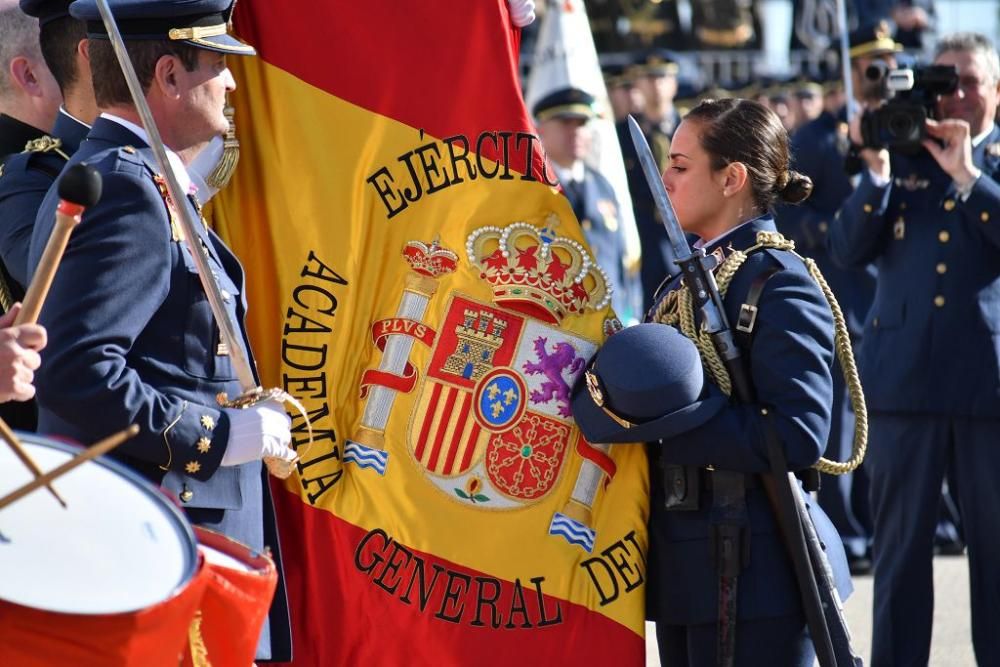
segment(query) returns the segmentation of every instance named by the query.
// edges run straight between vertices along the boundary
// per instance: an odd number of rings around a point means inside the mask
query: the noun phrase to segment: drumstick
[[[138,433],[140,428],[136,425],[132,425],[127,428],[104,439],[86,449],[71,459],[10,493],[0,499],[0,510],[40,487],[48,484],[57,478],[86,462],[110,451]]]
[[[102,188],[102,177],[93,167],[83,164],[77,164],[68,168],[58,181],[58,192],[60,200],[57,210],[55,225],[50,235],[22,303],[22,307],[15,319],[15,325],[37,322],[38,317],[55,275],[73,229],[80,221],[85,208],[92,206],[100,199]]]
[[[0,417],[0,435],[5,439],[17,456],[22,462],[34,475],[37,478],[44,474],[37,464],[26,451],[14,432],[4,420]],[[51,484],[46,484],[46,488],[64,508],[68,508],[66,502],[56,491]]]

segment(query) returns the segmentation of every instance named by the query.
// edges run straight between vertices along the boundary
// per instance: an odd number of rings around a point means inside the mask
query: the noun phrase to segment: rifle
[[[853,650],[849,630],[843,617],[841,601],[835,587],[830,567],[799,489],[797,478],[788,471],[786,459],[768,408],[759,407],[768,443],[771,472],[761,475],[764,488],[775,513],[785,546],[792,561],[811,637],[821,667],[861,667],[863,663]],[[630,132],[641,165],[655,203],[662,217],[669,241],[668,262],[680,266],[682,279],[702,317],[701,325],[709,334],[730,375],[735,398],[746,406],[756,402],[750,378],[744,367],[724,310],[723,301],[713,274],[716,262],[701,249],[691,249],[681,228],[644,135],[634,117],[628,116]],[[728,566],[724,557],[720,568],[720,612],[717,662],[721,665],[732,665],[735,639],[736,582],[739,568],[734,566],[732,552],[739,554],[742,549],[733,547],[733,530],[720,536],[729,541],[730,555]],[[733,478],[743,474],[716,470],[715,475],[723,474],[722,483],[738,489],[741,482]]]

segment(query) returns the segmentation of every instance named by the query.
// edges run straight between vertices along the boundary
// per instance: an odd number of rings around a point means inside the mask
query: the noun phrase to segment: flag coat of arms
[[[648,481],[643,447],[586,443],[571,417],[569,397],[590,356],[617,326],[603,270],[595,264],[567,201],[546,178],[540,148],[520,96],[516,62],[519,37],[503,0],[428,3],[403,11],[396,2],[241,0],[234,19],[237,31],[258,48],[261,57],[231,63],[239,87],[233,95],[242,154],[233,182],[213,202],[213,219],[248,267],[251,331],[263,379],[299,398],[311,420],[312,445],[304,418],[293,416],[293,442],[302,458],[296,474],[275,489],[297,665],[644,664],[644,594]]]

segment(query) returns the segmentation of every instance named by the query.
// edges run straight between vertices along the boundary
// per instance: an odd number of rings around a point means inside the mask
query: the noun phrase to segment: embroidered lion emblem
[[[523,371],[528,375],[543,375],[547,378],[538,390],[533,390],[530,394],[531,401],[536,404],[548,403],[555,399],[558,405],[558,413],[564,417],[570,417],[570,387],[562,375],[566,370],[575,375],[581,371],[586,361],[577,355],[574,346],[563,341],[556,343],[551,353],[546,351],[547,341],[546,337],[537,337],[532,345],[538,362],[525,361]]]

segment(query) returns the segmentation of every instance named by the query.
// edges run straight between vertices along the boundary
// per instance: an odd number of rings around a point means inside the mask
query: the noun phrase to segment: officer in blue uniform
[[[637,54],[634,64],[628,71],[635,84],[642,92],[644,103],[643,113],[638,119],[659,167],[666,169],[671,138],[680,121],[680,116],[674,105],[677,88],[678,63],[670,52],[662,49],[652,49]],[[616,125],[627,175],[642,254],[640,273],[644,309],[651,305],[654,292],[666,276],[677,271],[666,265],[664,248],[667,240],[659,215],[652,203],[625,120]]]
[[[9,159],[0,178],[0,258],[13,279],[12,288],[15,300],[22,298],[27,284],[27,254],[36,215],[47,191],[86,135],[96,113],[88,68],[81,66],[82,56],[78,56],[78,45],[87,38],[84,24],[69,15],[70,0],[20,0],[21,9],[27,14],[38,18],[43,57],[60,88],[64,100],[51,133],[34,139],[28,145],[27,149]]]
[[[612,302],[617,314],[625,320],[638,319],[641,307],[638,277],[632,268],[625,265],[625,240],[617,197],[611,184],[603,175],[585,163],[583,159],[590,147],[590,129],[588,124],[596,116],[594,96],[578,88],[563,88],[548,94],[535,104],[533,110],[542,144],[548,159],[571,205],[599,267],[606,272],[612,290]]]
[[[995,477],[1000,464],[1000,355],[997,344],[1000,321],[1000,188],[1000,131],[994,121],[1000,95],[1000,67],[995,49],[985,36],[968,33],[944,37],[938,42],[935,63],[958,67],[959,89],[938,100],[938,122],[928,121],[929,138],[915,155],[868,149],[860,151],[865,164],[860,184],[831,225],[830,246],[835,260],[854,267],[876,262],[879,278],[872,308],[866,321],[859,363],[871,418],[868,458],[874,526],[874,596],[873,665],[927,664],[933,609],[932,548],[943,474],[950,465],[958,480],[958,497],[969,556],[973,640],[978,664],[1000,664],[1000,604],[996,603],[1000,582],[1000,541],[995,518],[1000,508],[1000,488]]]
[[[177,153],[202,143],[229,127],[223,111],[226,93],[236,87],[225,61],[226,55],[252,55],[255,51],[226,32],[233,0],[110,0],[176,175],[187,198],[171,201],[94,1],[79,0],[70,6],[71,15],[86,22],[95,95],[102,114],[68,165],[86,162],[103,175],[103,199],[85,212],[73,234],[41,315],[50,339],[37,380],[40,430],[90,443],[135,422],[142,432],[116,451],[122,460],[177,496],[192,522],[217,530],[257,550],[279,551],[273,509],[262,457],[293,458],[288,419],[280,405],[270,401],[242,410],[219,407],[217,393],[241,393],[226,343],[220,340],[191,252],[202,253],[214,273],[227,312],[250,358],[244,322],[246,307],[243,271],[236,257],[206,225],[197,224],[197,238],[187,239],[176,221],[176,207],[185,206],[198,221],[200,205]],[[283,589],[280,585],[256,653],[259,659],[290,660],[290,633]],[[34,270],[53,227],[58,197],[55,186],[47,193],[35,224],[29,254],[29,273]]]
[[[10,139],[16,143],[16,152],[7,158],[0,170],[0,270],[11,303],[23,300],[27,282],[27,253],[36,214],[46,192],[89,129],[66,112],[65,107],[60,107],[55,127],[50,134],[31,128],[29,132],[14,132]],[[20,9],[25,15],[38,18],[42,56],[65,98],[81,88],[91,89],[89,71],[78,73],[75,66],[75,47],[85,34],[82,24],[69,17],[68,7],[71,0],[21,0]],[[0,406],[0,414],[15,429],[35,431],[37,424],[35,401]],[[70,77],[74,80],[73,91],[68,84]],[[93,96],[90,91],[91,107]]]
[[[837,297],[845,316],[853,345],[857,348],[875,289],[875,270],[871,265],[858,268],[844,268],[833,262],[826,247],[830,223],[833,216],[854,189],[844,166],[850,147],[845,109],[824,109],[819,117],[800,128],[792,137],[792,154],[797,169],[813,180],[814,188],[810,197],[799,206],[781,208],[776,215],[779,228],[788,238],[794,239],[798,252],[814,259]],[[853,573],[870,573],[871,563],[869,551],[871,535],[867,472],[863,466],[850,474],[824,477],[818,494],[819,500],[841,535]],[[855,94],[859,102],[878,100],[878,92],[862,78],[864,68],[876,60],[895,66],[895,55],[901,48],[882,25],[871,25],[852,31],[849,36]],[[838,367],[834,375],[833,421],[826,457],[844,461],[850,457],[854,432],[854,417],[843,376]]]
[[[649,441],[651,501],[647,617],[656,621],[661,663],[666,667],[716,664],[716,626],[719,619],[719,582],[710,538],[715,520],[715,472],[722,470],[745,473],[745,510],[740,520],[749,527],[749,551],[738,580],[735,665],[812,665],[813,654],[791,562],[779,535],[776,518],[756,475],[770,470],[765,422],[759,406],[768,406],[790,470],[804,470],[818,461],[829,433],[832,396],[833,322],[830,306],[800,259],[779,247],[758,247],[762,238],[775,237],[776,227],[768,212],[779,199],[795,203],[808,194],[808,179],[788,171],[787,137],[776,115],[754,101],[730,99],[703,102],[690,111],[673,139],[671,165],[663,179],[685,231],[700,237],[706,252],[724,258],[736,250],[750,252],[724,294],[724,306],[735,333],[757,396],[757,406],[718,400],[714,382],[701,382],[701,366],[692,345],[688,351],[650,323],[622,331],[610,338],[589,367],[590,385],[576,387],[574,415],[588,441],[603,442]],[[850,582],[838,535],[818,506],[809,509],[827,552],[842,598],[850,592]],[[656,322],[676,323],[678,297],[683,288],[676,278],[665,285],[649,317]]]

